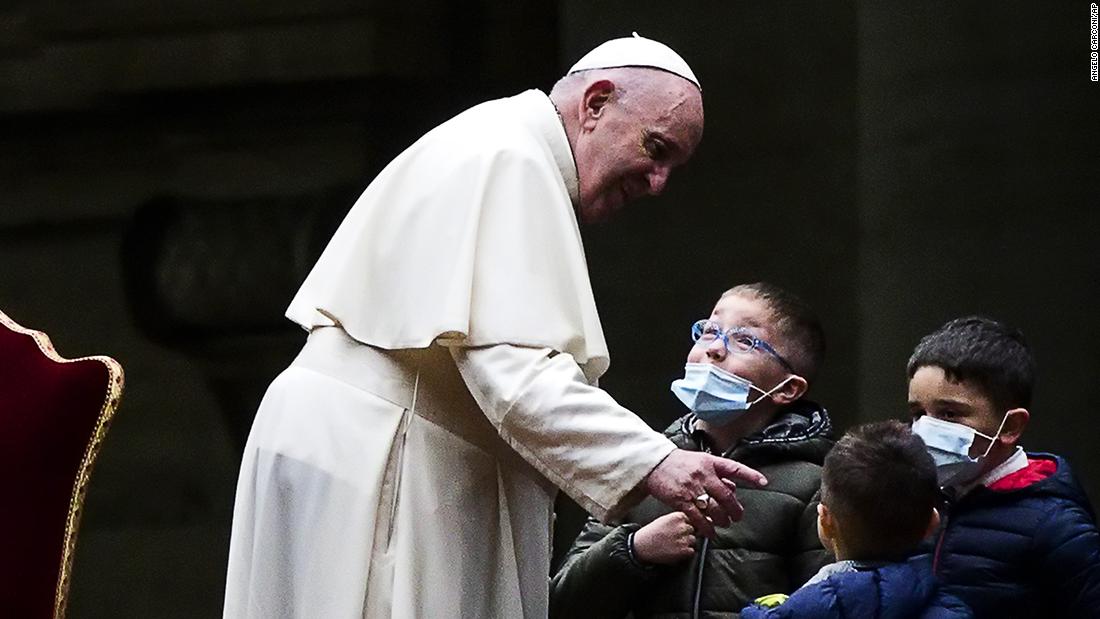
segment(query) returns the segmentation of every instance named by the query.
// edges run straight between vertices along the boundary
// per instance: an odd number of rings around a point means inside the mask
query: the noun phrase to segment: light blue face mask
[[[769,396],[794,377],[789,376],[767,392],[752,384],[749,380],[725,371],[712,364],[706,363],[687,363],[685,367],[685,377],[672,382],[671,390],[684,405],[694,412],[699,419],[718,425],[728,424],[740,417],[754,404]],[[749,396],[753,389],[763,394],[750,402]]]
[[[961,487],[975,480],[978,476],[982,467],[984,458],[988,455],[996,439],[976,431],[968,426],[938,419],[925,414],[912,423],[912,432],[923,440],[936,465],[938,482],[941,487]],[[984,453],[976,457],[971,457],[969,453],[977,435],[989,440],[989,444]],[[997,432],[998,437],[1007,418],[1007,412]]]

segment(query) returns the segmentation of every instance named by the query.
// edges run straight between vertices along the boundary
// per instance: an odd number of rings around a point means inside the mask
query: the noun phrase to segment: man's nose
[[[660,166],[649,172],[646,176],[648,187],[648,193],[654,196],[659,195],[664,189],[668,181],[670,171],[668,167]]]

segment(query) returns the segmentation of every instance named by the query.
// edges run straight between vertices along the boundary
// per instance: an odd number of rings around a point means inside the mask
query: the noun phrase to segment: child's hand
[[[651,564],[675,564],[693,556],[696,539],[694,527],[690,523],[687,516],[681,512],[673,512],[656,519],[635,532],[633,540],[635,555],[640,561]]]

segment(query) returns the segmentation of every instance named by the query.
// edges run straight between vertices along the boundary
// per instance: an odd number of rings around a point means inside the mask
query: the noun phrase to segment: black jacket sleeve
[[[609,618],[620,619],[630,612],[634,603],[656,575],[656,568],[641,565],[632,557],[628,545],[628,537],[640,528],[638,524],[626,524],[613,527],[590,518],[568,552],[559,570],[550,583],[550,618]]]

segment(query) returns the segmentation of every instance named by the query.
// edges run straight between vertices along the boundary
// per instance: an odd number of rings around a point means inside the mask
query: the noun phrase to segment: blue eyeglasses
[[[736,354],[744,354],[756,349],[762,349],[777,359],[785,369],[793,374],[797,373],[791,364],[785,359],[767,342],[751,334],[743,327],[733,327],[723,330],[720,324],[710,320],[704,319],[694,323],[691,330],[693,342],[709,345],[716,339],[721,338],[727,351]]]

